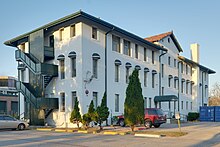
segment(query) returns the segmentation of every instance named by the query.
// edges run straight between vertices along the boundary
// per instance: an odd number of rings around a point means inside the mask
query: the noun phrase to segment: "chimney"
[[[197,63],[201,62],[198,60],[200,59],[199,52],[199,44],[197,43],[192,44],[190,45],[191,53],[191,60]]]

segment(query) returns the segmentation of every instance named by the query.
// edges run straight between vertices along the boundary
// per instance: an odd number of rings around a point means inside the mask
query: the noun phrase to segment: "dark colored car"
[[[166,123],[166,116],[163,112],[162,109],[154,108],[146,108],[145,110],[144,125],[149,128],[151,128],[153,126],[156,128],[160,127],[161,124]],[[124,116],[125,115],[121,115],[116,117],[118,118],[117,124],[123,127],[124,125],[125,127]]]

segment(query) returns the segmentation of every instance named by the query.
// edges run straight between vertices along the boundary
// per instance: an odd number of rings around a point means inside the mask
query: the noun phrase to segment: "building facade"
[[[14,116],[18,116],[18,93],[16,89],[16,79],[14,77],[4,76],[0,76],[0,114],[5,114]]]
[[[80,110],[82,114],[87,113],[89,104],[92,99],[96,108],[100,104],[105,90],[107,94],[107,105],[110,111],[110,116],[122,115],[124,111],[125,92],[129,81],[129,76],[134,69],[138,69],[144,98],[145,107],[159,107],[168,112],[180,111],[180,113],[185,114],[192,111],[198,111],[199,106],[207,104],[208,92],[208,74],[215,73],[214,71],[199,64],[199,49],[197,44],[191,45],[193,59],[188,59],[178,55],[182,50],[173,33],[173,32],[162,34],[155,40],[159,35],[144,39],[128,32],[107,22],[81,11],[73,14],[50,23],[25,34],[5,42],[6,45],[16,47],[16,59],[18,62],[18,78],[17,87],[19,91],[20,103],[20,113],[25,112],[25,118],[30,119],[31,124],[42,124],[46,122],[50,125],[54,125],[60,127],[75,127],[69,120],[71,112],[74,106],[74,99],[78,97]],[[111,118],[109,116],[109,123]]]

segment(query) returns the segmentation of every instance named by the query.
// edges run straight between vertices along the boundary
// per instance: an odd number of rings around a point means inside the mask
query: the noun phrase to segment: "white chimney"
[[[201,62],[200,61],[199,48],[199,44],[197,43],[192,44],[190,45],[191,53],[191,60],[197,63]]]

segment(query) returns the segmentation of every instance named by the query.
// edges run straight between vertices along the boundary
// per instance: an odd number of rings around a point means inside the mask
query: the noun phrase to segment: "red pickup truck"
[[[162,110],[163,109],[153,108],[146,108],[145,111],[144,125],[149,128],[151,128],[153,126],[156,128],[160,127],[161,124],[166,123],[166,114],[165,116]],[[121,115],[117,117],[118,119],[117,125],[118,124],[123,127],[124,125],[125,127],[124,116],[125,115]]]

